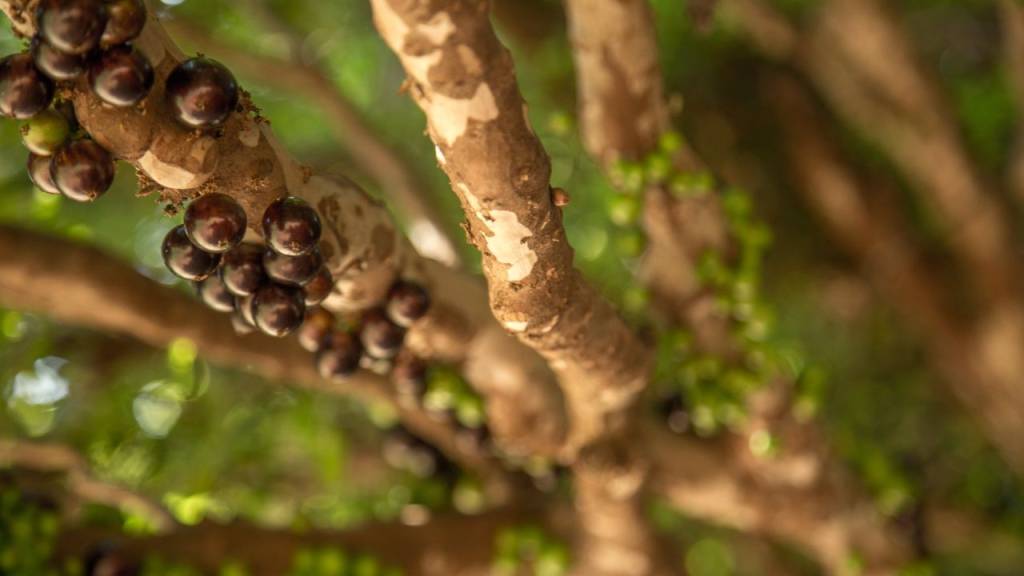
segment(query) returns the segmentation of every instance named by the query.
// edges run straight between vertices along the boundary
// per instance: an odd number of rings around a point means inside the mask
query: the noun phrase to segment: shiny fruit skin
[[[226,288],[219,276],[215,274],[212,274],[205,279],[195,284],[197,294],[204,303],[210,308],[220,312],[229,313],[235,311],[235,297]]]
[[[89,83],[94,93],[106,103],[116,107],[128,107],[136,105],[147,96],[154,83],[154,71],[148,59],[139,51],[126,45],[112,48],[103,52],[92,63],[89,68]]]
[[[232,197],[221,193],[211,193],[202,196],[191,203],[186,210],[184,221],[189,236],[194,243],[207,252],[216,253],[227,252],[240,244],[244,238],[247,220],[244,210]]]
[[[232,326],[237,335],[248,335],[256,330],[254,326],[246,320],[243,314],[240,310],[235,310],[231,315]]]
[[[60,190],[56,187],[51,174],[51,165],[52,157],[38,155],[30,153],[27,166],[30,179],[37,188],[49,194],[60,195]]]
[[[364,314],[360,331],[360,339],[367,354],[373,358],[382,359],[392,359],[400,352],[404,338],[405,332],[401,327],[393,323],[381,309],[373,309]]]
[[[252,304],[252,315],[258,328],[266,334],[276,337],[286,336],[300,327],[305,315],[305,307],[300,290],[290,287],[277,284],[268,284],[258,290],[255,295]]]
[[[52,156],[65,144],[70,134],[70,126],[66,117],[58,111],[51,109],[46,109],[25,122],[21,128],[22,142],[32,153],[43,156]]]
[[[386,308],[389,318],[398,325],[407,328],[426,314],[430,306],[430,296],[426,289],[419,284],[407,281],[397,281],[389,291]]]
[[[167,78],[165,91],[167,103],[174,117],[186,127],[203,129],[216,128],[225,122],[238,105],[239,95],[238,85],[230,71],[218,62],[207,58],[199,57],[184,61],[175,68]]]
[[[241,318],[246,324],[254,329],[256,328],[255,319],[253,313],[253,303],[255,298],[255,294],[236,298],[236,311],[240,313]]]
[[[52,81],[36,68],[31,55],[27,52],[8,56],[0,60],[0,112],[3,116],[24,119],[30,118],[48,107],[54,95],[54,89]]]
[[[264,238],[271,249],[283,255],[296,256],[309,253],[317,247],[322,233],[321,221],[315,209],[302,199],[295,197],[284,197],[275,201],[265,210],[262,223]]]
[[[302,286],[310,282],[323,266],[323,258],[318,250],[302,255],[296,256],[283,255],[272,250],[267,250],[264,254],[263,266],[269,278],[280,283],[297,286]]]
[[[54,48],[68,54],[85,54],[98,46],[106,24],[106,10],[102,0],[44,0],[38,9],[36,22],[40,36]]]
[[[253,295],[267,280],[263,266],[264,247],[251,243],[243,243],[224,254],[221,275],[228,290],[237,296],[244,297]]]
[[[109,47],[132,41],[140,34],[145,24],[147,14],[145,4],[140,0],[107,0],[107,21],[101,37],[101,46]]]
[[[115,165],[113,157],[102,146],[91,140],[78,140],[67,144],[56,153],[51,164],[51,174],[55,184],[62,194],[70,199],[81,202],[90,202],[103,195],[111,186],[115,173]]]
[[[326,344],[328,336],[330,335],[335,323],[335,316],[328,311],[322,308],[307,309],[306,318],[297,334],[297,338],[301,346],[309,352],[317,352]]]
[[[303,287],[305,302],[307,306],[315,306],[323,302],[330,294],[334,287],[334,281],[333,276],[326,266],[321,266],[317,273]]]
[[[328,380],[342,380],[352,375],[358,370],[362,351],[359,341],[352,334],[342,331],[335,331],[330,334],[324,347],[317,353],[315,362],[320,376]]]
[[[162,253],[165,264],[178,277],[195,282],[202,281],[215,271],[219,262],[219,256],[204,252],[190,241],[183,225],[179,225],[169,231],[163,242]]]
[[[31,51],[34,63],[39,70],[54,81],[69,81],[77,78],[87,70],[87,55],[69,54],[60,51],[37,37],[33,42]]]

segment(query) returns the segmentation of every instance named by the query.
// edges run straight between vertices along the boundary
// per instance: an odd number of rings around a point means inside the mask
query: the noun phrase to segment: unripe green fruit
[[[70,134],[70,126],[64,115],[52,109],[48,109],[41,112],[23,124],[21,130],[23,143],[33,153],[42,156],[51,156],[66,142]]]

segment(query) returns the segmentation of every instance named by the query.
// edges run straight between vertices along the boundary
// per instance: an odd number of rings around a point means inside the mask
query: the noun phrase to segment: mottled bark
[[[572,423],[570,452],[600,436],[622,428],[621,414],[631,405],[646,382],[650,354],[611,307],[583,278],[573,266],[573,252],[565,237],[561,209],[551,202],[550,160],[530,126],[509,53],[496,37],[488,19],[488,1],[453,2],[449,1],[373,0],[374,20],[382,36],[399,57],[409,77],[408,91],[427,116],[428,132],[436,145],[438,158],[466,212],[468,235],[483,255],[492,311],[502,325],[544,356],[559,375],[568,402]]]
[[[77,116],[90,135],[119,158],[133,164],[139,172],[141,192],[158,191],[164,200],[176,205],[197,194],[219,192],[233,196],[245,208],[252,231],[258,233],[263,209],[276,198],[289,194],[304,198],[318,209],[326,227],[321,248],[337,283],[324,307],[338,312],[361,310],[380,303],[393,280],[399,276],[421,280],[431,291],[436,302],[430,321],[434,327],[460,327],[459,332],[430,335],[419,341],[427,344],[419,351],[432,360],[434,339],[460,340],[461,353],[451,361],[514,367],[508,370],[476,371],[470,383],[485,395],[499,389],[503,395],[495,400],[496,409],[507,405],[510,397],[518,408],[494,428],[495,437],[511,451],[533,450],[551,454],[560,447],[567,427],[557,387],[542,360],[521,348],[510,338],[507,346],[493,347],[493,334],[501,330],[487,312],[483,299],[467,298],[449,288],[465,281],[460,275],[417,256],[394,226],[385,208],[344,177],[315,173],[292,158],[277,142],[266,120],[260,117],[247,97],[217,135],[184,130],[163,109],[163,80],[183,56],[156,18],[153,8],[145,29],[135,44],[152,62],[158,79],[150,94],[138,107],[125,109],[106,106],[82,82],[72,90]],[[2,0],[0,6],[22,35],[34,33],[33,9],[38,0]],[[484,359],[475,355],[483,350],[494,356]],[[520,374],[529,374],[533,378],[513,380]]]
[[[336,138],[362,170],[373,179],[407,225],[409,240],[419,254],[451,266],[461,262],[455,240],[446,232],[444,221],[431,201],[431,191],[424,186],[425,177],[416,173],[400,154],[376,134],[354,105],[324,73],[318,63],[305,63],[298,59],[284,59],[252,52],[219,40],[198,25],[172,19],[164,25],[175,39],[194,45],[204,53],[223,62],[241,76],[255,79],[283,91],[302,95],[318,107]],[[286,27],[282,32],[290,38],[296,35]],[[266,20],[274,19],[273,14],[267,14]],[[302,39],[297,37],[295,44],[300,44]],[[259,6],[266,7],[258,2],[251,2]]]

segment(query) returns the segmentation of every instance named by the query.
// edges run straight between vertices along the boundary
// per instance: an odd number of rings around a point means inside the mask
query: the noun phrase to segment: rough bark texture
[[[458,264],[460,260],[455,241],[445,233],[444,221],[430,201],[430,191],[422,187],[423,178],[413,172],[401,156],[375,133],[353,104],[324,74],[316,63],[306,64],[296,59],[288,60],[257,54],[218,40],[196,25],[173,20],[164,24],[174,38],[196,46],[204,53],[223,62],[243,77],[249,77],[284,91],[302,95],[316,105],[336,137],[363,171],[375,180],[407,224],[409,241],[420,254],[450,266]],[[292,35],[288,29],[285,34]]]
[[[475,371],[470,383],[485,396],[498,392],[491,410],[499,411],[511,401],[519,408],[492,428],[498,441],[512,452],[533,451],[552,454],[561,446],[567,426],[558,390],[543,361],[509,339],[504,347],[493,346],[494,334],[501,330],[488,314],[484,299],[464,296],[450,287],[466,285],[463,276],[416,256],[396,229],[385,208],[344,177],[317,174],[292,158],[276,141],[266,121],[257,115],[247,97],[218,134],[203,134],[183,129],[163,109],[163,80],[183,56],[155,18],[155,5],[145,29],[135,44],[151,60],[158,80],[147,98],[138,107],[126,109],[107,107],[81,83],[72,92],[78,118],[93,138],[118,157],[133,164],[139,172],[142,192],[159,190],[162,198],[175,204],[202,193],[219,192],[234,196],[245,209],[253,232],[257,233],[264,208],[283,194],[302,197],[318,209],[326,227],[321,248],[336,281],[335,290],[323,306],[341,312],[361,310],[378,304],[397,275],[421,281],[430,289],[436,302],[428,321],[435,328],[461,327],[456,333],[429,334],[419,339],[425,358],[433,359],[432,341],[461,339],[463,353],[449,359],[454,362],[495,365],[495,371]],[[30,35],[34,32],[33,9],[38,0],[2,0],[0,6],[21,34]],[[485,358],[475,356],[483,350],[492,356]]]
[[[969,390],[954,391],[1018,475],[1024,468],[1024,393],[1019,384],[1024,373],[1024,303],[1021,299],[1019,269],[1002,207],[987,190],[988,184],[978,176],[940,92],[914,55],[905,35],[886,7],[873,0],[830,0],[817,9],[804,30],[797,30],[767,4],[753,0],[728,0],[727,5],[739,24],[748,30],[756,46],[769,56],[790,61],[805,73],[840,115],[878,145],[890,156],[930,207],[946,233],[951,250],[973,293],[977,322],[965,329],[968,334],[957,354],[972,357],[978,377],[969,383],[959,382]]]
[[[409,76],[408,91],[427,116],[428,130],[437,148],[438,162],[448,175],[466,213],[468,234],[482,254],[493,313],[504,327],[546,357],[560,377],[573,422],[569,453],[597,437],[623,427],[620,416],[645,385],[650,354],[608,304],[588,285],[573,265],[573,252],[564,235],[561,210],[551,202],[550,161],[529,124],[508,51],[498,41],[488,19],[489,4],[484,1],[451,2],[447,1],[373,0],[374,20],[383,38],[397,54]]]
[[[629,438],[634,402],[646,383],[651,355],[607,302],[600,298],[573,266],[573,252],[565,237],[561,211],[552,201],[549,158],[530,126],[509,53],[496,37],[489,21],[489,2],[425,2],[373,0],[375,22],[384,39],[397,54],[409,77],[409,92],[426,115],[430,135],[437,149],[438,162],[448,175],[466,213],[468,235],[483,255],[494,315],[511,332],[545,356],[557,372],[568,403],[573,428],[567,457],[572,458],[577,488],[576,507],[580,524],[578,574],[644,575],[666,572],[644,514],[641,496],[649,464]]]

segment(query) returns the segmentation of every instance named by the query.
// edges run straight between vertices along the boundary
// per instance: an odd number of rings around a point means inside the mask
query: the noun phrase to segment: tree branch
[[[932,206],[947,232],[951,249],[968,275],[967,282],[974,285],[979,319],[967,329],[970,335],[963,343],[968,354],[976,358],[978,372],[967,407],[992,442],[1018,474],[1024,473],[1024,444],[1013,440],[1024,436],[1024,393],[1018,384],[1024,375],[1024,302],[1021,298],[1018,259],[1013,252],[1011,238],[999,204],[985,192],[985,185],[973,168],[941,95],[914,58],[912,47],[885,7],[872,0],[829,0],[819,8],[807,30],[791,34],[798,39],[783,51],[778,44],[766,48],[767,55],[787,58],[811,79],[838,112],[880,145],[892,158]],[[756,31],[767,25],[778,28],[785,20],[764,3],[753,0],[728,0],[742,24]],[[759,31],[750,34],[755,43],[768,36]],[[756,14],[748,9],[757,5]]]
[[[566,423],[558,390],[543,361],[507,336],[487,312],[486,301],[479,290],[461,291],[473,284],[465,277],[414,253],[395,228],[386,210],[347,179],[314,173],[287,154],[274,137],[266,121],[256,115],[247,97],[243,98],[244,113],[233,114],[218,135],[202,135],[184,129],[163,111],[163,80],[183,57],[150,10],[145,30],[135,43],[155,67],[157,82],[141,107],[127,109],[104,106],[81,79],[73,93],[77,117],[93,138],[118,157],[133,164],[141,175],[143,191],[160,190],[162,198],[176,204],[198,193],[219,192],[235,197],[246,211],[251,230],[258,233],[263,210],[275,199],[287,194],[302,197],[318,209],[325,226],[321,248],[337,284],[324,306],[334,311],[361,310],[381,303],[396,276],[422,280],[435,299],[429,316],[413,328],[409,345],[429,360],[443,360],[471,367],[489,364],[491,370],[473,370],[470,383],[486,397],[489,411],[503,413],[492,430],[498,443],[511,452],[554,453],[561,445]],[[0,0],[0,9],[7,13],[19,32],[28,36],[34,31],[33,8],[38,0]]]
[[[908,538],[883,518],[841,467],[834,463],[817,428],[796,422],[788,408],[788,384],[779,382],[753,398],[748,432],[769,429],[786,449],[773,459],[751,457],[744,433],[709,443],[674,437],[655,427],[645,429],[645,445],[651,449],[652,488],[690,514],[795,542],[810,551],[832,572],[845,573],[848,560],[856,553],[864,557],[867,574],[891,573],[910,557]],[[577,73],[581,126],[588,151],[610,171],[617,159],[641,160],[656,149],[661,134],[670,128],[661,83],[654,23],[646,1],[602,2],[595,0],[566,0]],[[648,285],[658,295],[668,315],[694,332],[697,349],[730,360],[737,356],[730,321],[712,305],[714,294],[703,288],[696,275],[696,260],[709,249],[726,256],[733,246],[716,193],[678,200],[665,186],[651,186],[647,191],[644,221],[649,243],[645,269]],[[701,159],[685,144],[675,160],[683,170],[705,170]]]
[[[66,475],[68,489],[74,496],[85,502],[101,504],[145,517],[160,532],[170,531],[178,527],[178,523],[168,511],[157,502],[121,486],[101,481],[93,476],[87,463],[77,452],[61,444],[25,442],[0,438],[0,468],[16,468],[42,472],[57,472]]]
[[[115,542],[120,556],[129,561],[138,561],[153,556],[177,563],[184,563],[206,574],[216,574],[227,561],[242,562],[251,576],[277,576],[288,573],[298,552],[303,549],[341,547],[345,552],[374,555],[382,564],[399,568],[408,576],[485,576],[490,573],[495,551],[495,543],[502,527],[529,522],[545,526],[550,518],[542,512],[500,509],[474,516],[436,515],[423,526],[407,526],[399,524],[373,524],[342,532],[314,531],[301,533],[263,528],[243,523],[221,524],[206,523],[161,536],[125,539],[118,534],[86,528],[62,532],[58,544],[58,558],[82,558],[97,545]]]
[[[392,390],[383,379],[368,372],[362,372],[344,383],[325,381],[317,374],[309,354],[291,340],[282,341],[257,334],[240,336],[235,333],[228,318],[210,309],[183,292],[160,284],[140,274],[127,264],[98,249],[48,235],[0,225],[0,305],[47,315],[57,321],[130,336],[154,347],[165,348],[175,339],[186,338],[194,342],[201,356],[216,364],[240,367],[267,379],[331,395],[350,394],[367,401],[393,401]],[[419,411],[401,410],[401,417],[407,427],[442,450],[455,461],[490,478],[500,478],[498,465],[483,454],[464,453],[456,445],[453,430]]]
[[[443,219],[429,200],[431,192],[422,186],[423,178],[419,177],[397,151],[380,138],[354,105],[326,75],[318,63],[308,64],[293,58],[287,60],[253,52],[216,39],[197,24],[180,20],[170,20],[164,23],[171,35],[197,47],[203,52],[221,60],[241,75],[272,86],[279,90],[299,94],[311,101],[324,113],[324,117],[335,136],[353,158],[379,185],[386,197],[391,199],[400,214],[408,224],[410,240],[419,253],[450,266],[459,264],[460,259],[456,243],[446,231]],[[295,34],[286,27],[288,38],[295,38]],[[258,0],[251,4],[266,7]],[[293,46],[302,42],[296,37]]]
[[[504,327],[546,357],[559,375],[573,421],[571,449],[622,427],[621,414],[632,404],[646,383],[651,355],[611,307],[573,267],[573,254],[563,231],[561,210],[551,202],[550,160],[526,118],[526,108],[515,80],[511,56],[495,35],[488,18],[489,2],[373,0],[374,20],[380,34],[398,56],[408,74],[410,94],[426,115],[429,133],[436,146],[439,163],[449,177],[467,215],[469,236],[483,255],[492,311]]]

